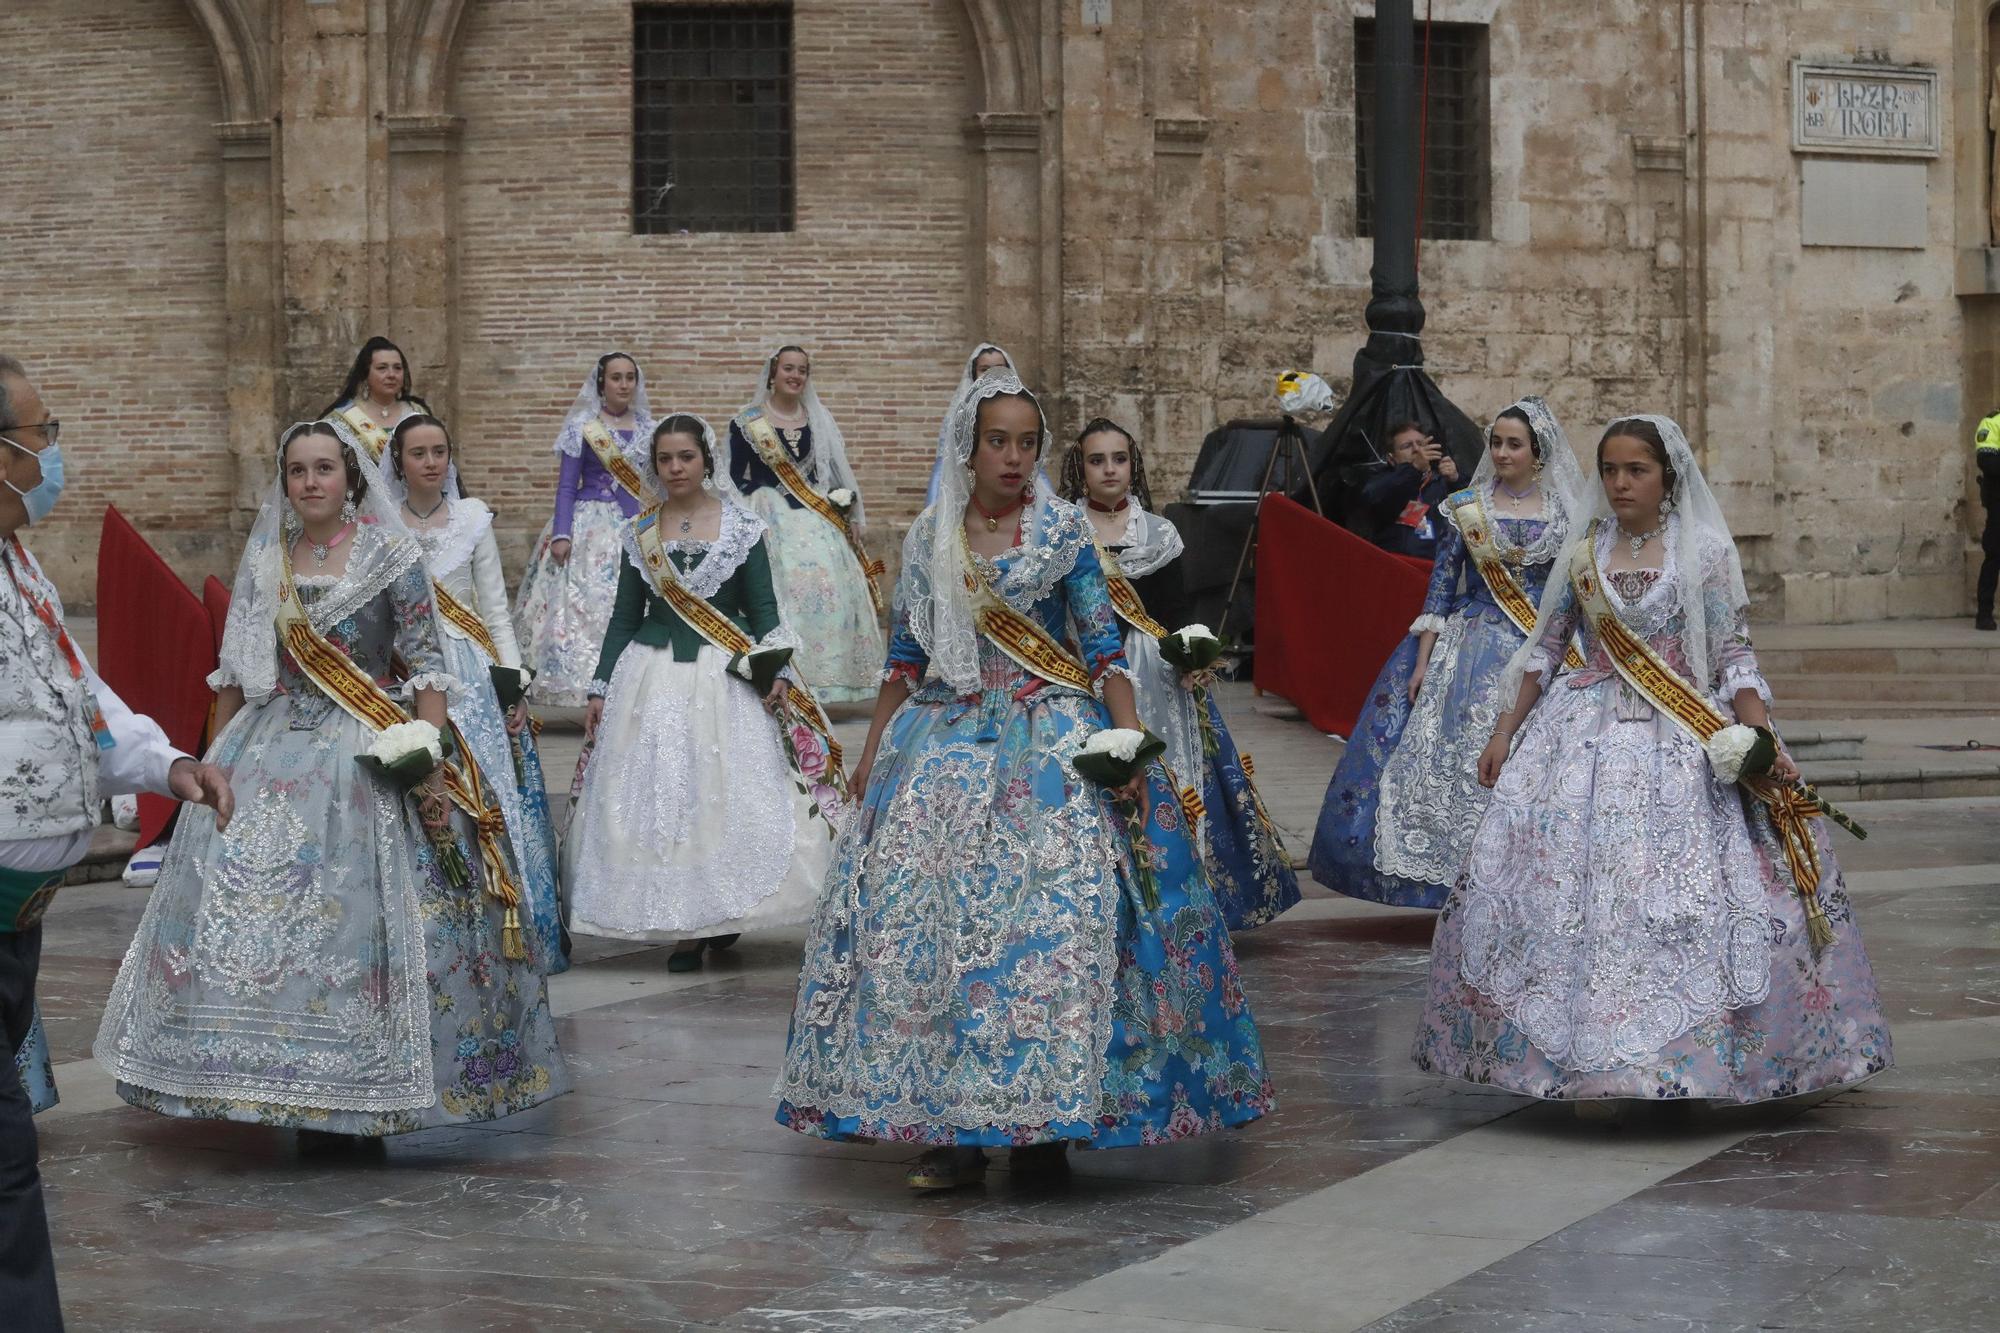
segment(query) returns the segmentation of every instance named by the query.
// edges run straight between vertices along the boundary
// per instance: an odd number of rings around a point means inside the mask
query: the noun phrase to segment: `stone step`
[[[1973,717],[1991,717],[1997,710],[1994,704],[1980,701],[1900,701],[1853,697],[1816,699],[1791,696],[1774,684],[1778,719],[1789,734],[1793,726],[1801,722],[1842,721],[1855,718],[1898,719]]]
[[[1980,704],[1990,713],[2000,706],[2000,673],[1885,672],[1881,673],[1772,673],[1767,666],[1765,672],[1775,697],[1783,706],[1811,700],[1859,699],[1890,703]]]
[[[1756,643],[1757,662],[1768,676],[1906,674],[2000,674],[2000,641],[1989,647],[1979,644],[1943,646],[1921,644],[1857,647],[1775,648]]]
[[[1795,759],[1803,765],[1809,762],[1861,758],[1866,738],[1865,732],[1849,727],[1805,725],[1784,728],[1784,737],[1787,747]]]
[[[1800,761],[1801,775],[1829,800],[1837,802],[1919,798],[1932,799],[2000,795],[2000,753],[1989,762],[1968,762],[1963,754],[1952,758],[1957,762],[1936,765],[1895,760],[1878,761],[1864,760]]]

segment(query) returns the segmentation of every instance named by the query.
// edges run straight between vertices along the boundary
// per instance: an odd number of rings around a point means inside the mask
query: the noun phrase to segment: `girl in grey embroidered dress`
[[[172,1116],[227,1119],[371,1136],[502,1117],[568,1090],[541,978],[530,964],[503,956],[500,911],[485,891],[469,821],[453,816],[474,879],[461,889],[448,886],[411,799],[357,763],[375,734],[321,690],[277,644],[274,622],[283,495],[273,491],[245,550],[213,686],[242,689],[245,703],[220,731],[208,757],[229,772],[240,806],[225,834],[206,811],[190,808],[179,822],[145,915],[120,969],[94,1050],[130,1104]],[[391,692],[455,688],[445,669],[420,545],[396,522],[372,465],[348,451],[347,464],[370,481],[371,498],[351,527],[349,561],[337,577],[297,577],[298,600],[320,635]],[[392,658],[409,674],[397,683]]]
[[[1649,430],[1666,465],[1667,497],[1652,526],[1623,514],[1578,532],[1559,560],[1535,630],[1502,683],[1510,706],[1486,752],[1500,768],[1466,868],[1440,917],[1415,1062],[1430,1071],[1545,1098],[1696,1097],[1749,1102],[1851,1083],[1887,1068],[1892,1052],[1873,977],[1823,822],[1813,821],[1823,872],[1817,895],[1835,930],[1835,943],[1817,955],[1809,946],[1798,890],[1764,809],[1713,772],[1702,744],[1622,679],[1578,601],[1569,575],[1573,563],[1594,571],[1617,618],[1725,714],[1761,724],[1771,696],[1748,641],[1740,566],[1726,526],[1678,428],[1662,417],[1619,421],[1601,444],[1640,454]],[[1557,677],[1536,697],[1575,632],[1581,632],[1585,666]],[[1508,758],[1505,739],[1516,724],[1519,736]]]

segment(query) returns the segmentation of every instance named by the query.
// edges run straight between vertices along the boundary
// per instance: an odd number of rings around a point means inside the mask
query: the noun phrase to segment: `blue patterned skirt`
[[[1156,765],[1144,841],[1135,849],[1113,800],[1075,775],[1066,761],[1107,719],[1096,700],[1050,689],[1017,694],[1021,680],[994,679],[982,698],[961,701],[927,686],[891,720],[862,806],[841,836],[809,938],[781,1081],[779,1122],[814,1137],[957,1145],[1016,1146],[1066,1140],[1097,1148],[1164,1142],[1247,1123],[1274,1105],[1257,1029],[1241,988],[1232,949],[1178,801]]]

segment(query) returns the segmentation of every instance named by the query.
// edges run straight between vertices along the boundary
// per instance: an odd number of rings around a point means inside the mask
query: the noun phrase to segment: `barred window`
[[[634,10],[634,105],[633,230],[637,233],[790,231],[794,227],[793,20],[791,4],[671,4],[638,4]]]
[[[1429,88],[1422,201],[1422,237],[1434,239],[1479,239],[1489,234],[1489,122],[1487,68],[1487,26],[1439,22],[1429,25]],[[1372,161],[1375,102],[1375,20],[1363,18],[1355,20],[1356,164],[1357,236],[1373,235]],[[1424,75],[1425,24],[1416,24],[1415,60],[1420,97]]]

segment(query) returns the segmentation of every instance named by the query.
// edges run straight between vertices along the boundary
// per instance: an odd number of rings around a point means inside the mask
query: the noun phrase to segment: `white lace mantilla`
[[[724,500],[717,537],[712,541],[693,539],[679,539],[662,542],[663,551],[670,556],[675,553],[700,556],[699,560],[679,575],[679,581],[694,594],[705,599],[713,597],[742,564],[767,529],[762,519],[741,506]],[[637,517],[621,526],[621,541],[628,559],[642,572],[647,568],[638,540]]]
[[[1175,525],[1164,517],[1148,512],[1135,501],[1128,506],[1126,527],[1116,559],[1119,572],[1128,579],[1147,576],[1166,566],[1183,553],[1184,543]]]

